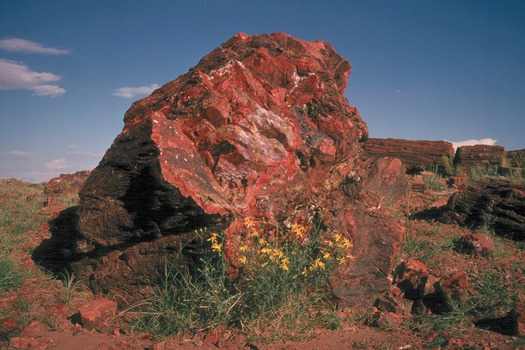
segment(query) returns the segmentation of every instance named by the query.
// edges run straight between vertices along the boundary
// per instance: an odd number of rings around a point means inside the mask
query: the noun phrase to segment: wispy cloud
[[[35,95],[53,97],[61,95],[65,93],[65,89],[48,83],[60,81],[61,77],[49,72],[37,72],[33,71],[27,66],[25,64],[4,59],[0,59],[0,90],[32,90]]]
[[[155,84],[151,84],[150,86],[130,87],[125,87],[119,88],[114,91],[113,95],[116,96],[129,99],[139,95],[146,95],[151,94],[154,90],[159,88],[159,85]]]
[[[68,169],[73,167],[73,165],[68,163],[65,158],[59,158],[45,163],[45,167],[48,169]]]
[[[34,155],[30,152],[14,150],[12,151],[11,151],[0,153],[3,155],[19,158],[25,158],[33,156]]]
[[[54,55],[59,55],[68,54],[71,52],[69,50],[47,47],[41,44],[28,40],[17,38],[12,38],[8,39],[4,39],[0,40],[0,49],[5,51],[23,53],[33,54]]]
[[[451,142],[455,150],[459,147],[465,146],[480,145],[496,145],[497,140],[490,138],[486,138],[482,139],[472,139],[461,141],[454,142],[454,141]]]

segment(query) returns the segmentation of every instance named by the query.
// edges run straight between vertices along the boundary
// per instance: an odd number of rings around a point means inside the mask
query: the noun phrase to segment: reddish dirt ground
[[[11,349],[132,349],[267,349],[271,350],[286,349],[312,350],[317,349],[417,349],[438,348],[455,349],[525,349],[524,337],[508,336],[471,326],[453,333],[409,330],[409,326],[395,329],[384,329],[366,326],[363,320],[356,322],[355,318],[366,311],[350,310],[340,329],[334,331],[317,330],[299,340],[274,341],[267,343],[247,341],[242,334],[225,330],[219,330],[179,339],[154,340],[150,335],[133,333],[126,321],[126,312],[122,309],[117,316],[92,330],[88,330],[72,322],[78,307],[92,299],[93,295],[88,291],[79,287],[72,292],[68,301],[64,299],[68,294],[63,282],[50,278],[31,259],[30,252],[49,235],[47,225],[43,225],[40,231],[25,232],[31,236],[23,250],[16,254],[24,269],[29,275],[18,289],[0,293],[0,336],[0,348]],[[508,274],[508,278],[523,282],[523,273],[516,272],[510,267],[525,261],[523,249],[515,250],[516,242],[497,240],[497,244],[504,250],[508,247],[513,255],[500,254],[490,261],[459,254],[451,254],[435,258],[428,267],[436,276],[443,276],[453,271],[463,270],[475,271],[487,265],[499,265],[500,269]],[[399,219],[408,229],[407,234],[417,235],[438,226],[440,234],[436,239],[437,245],[443,237],[461,234],[469,230],[455,226],[415,220],[407,222],[406,217],[421,210],[443,205],[451,194],[451,190],[442,192],[411,193],[409,200],[401,204],[399,210]],[[442,342],[436,342],[436,338],[442,338]],[[406,258],[400,253],[399,260]],[[48,208],[46,215],[51,215]]]

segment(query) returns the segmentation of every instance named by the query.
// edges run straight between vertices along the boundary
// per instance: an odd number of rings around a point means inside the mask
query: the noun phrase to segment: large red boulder
[[[292,218],[308,220],[307,208],[318,208],[323,214],[323,225],[331,232],[340,234],[354,242],[354,253],[357,259],[339,270],[333,281],[335,293],[345,301],[374,296],[374,292],[389,287],[387,278],[393,252],[402,232],[388,217],[387,208],[407,194],[408,188],[401,162],[393,159],[367,159],[361,145],[368,135],[368,131],[356,108],[349,105],[344,93],[351,68],[350,63],[336,53],[331,45],[323,41],[307,42],[282,33],[255,35],[238,34],[214,50],[187,73],[161,87],[148,97],[134,103],[125,115],[123,131],[115,140],[96,169],[92,172],[80,193],[80,202],[70,249],[66,249],[73,257],[76,273],[88,277],[95,292],[105,292],[113,288],[128,289],[155,279],[163,272],[165,259],[180,259],[173,248],[192,240],[196,229],[207,228],[226,233],[225,256],[233,263],[238,247],[239,221],[246,216],[287,227]]]

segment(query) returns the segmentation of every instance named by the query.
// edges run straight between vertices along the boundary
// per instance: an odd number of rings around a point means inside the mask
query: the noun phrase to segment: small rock
[[[476,257],[480,256],[484,256],[486,257],[491,256],[495,247],[494,240],[490,236],[486,234],[477,233],[475,234],[467,234],[462,236],[455,244],[455,249],[459,252],[468,254]]]
[[[410,259],[406,262],[401,263],[394,273],[394,283],[405,293],[405,297],[412,300],[424,298],[426,285],[429,278],[429,272],[427,266],[423,263],[414,259]]]
[[[164,350],[166,349],[166,345],[164,341],[162,342],[157,343],[152,346],[151,350]]]
[[[397,297],[388,293],[382,295],[375,301],[374,306],[379,310],[385,312],[390,312],[400,316],[410,316],[410,311],[412,307],[412,301],[404,299],[398,296]]]
[[[31,340],[30,338],[20,337],[13,337],[12,339],[11,337],[10,343],[11,347],[18,349],[25,348],[29,348],[27,347],[31,346]]]
[[[378,327],[385,330],[398,329],[401,325],[403,321],[403,317],[401,317],[391,312],[386,312],[376,311],[372,316],[368,325]]]
[[[81,306],[78,310],[80,315],[81,323],[83,327],[90,330],[94,328],[98,325],[112,317],[115,316],[117,309],[117,303],[108,299],[100,298],[101,299],[96,299],[86,304]]]
[[[22,333],[22,330],[18,325],[15,318],[11,317],[1,320],[0,321],[0,341],[5,340],[5,341],[9,341],[10,339],[19,335]]]
[[[458,271],[442,278],[436,283],[436,289],[434,293],[425,295],[424,301],[426,306],[434,313],[438,313],[449,312],[453,310],[452,302],[464,302],[472,293],[472,284],[466,273],[462,271]]]
[[[449,178],[448,185],[452,187],[456,187],[456,188],[463,184],[467,182],[468,178],[465,176],[450,176]]]
[[[37,320],[36,320],[32,322],[25,327],[23,332],[25,336],[33,336],[38,334],[43,328],[41,322]]]

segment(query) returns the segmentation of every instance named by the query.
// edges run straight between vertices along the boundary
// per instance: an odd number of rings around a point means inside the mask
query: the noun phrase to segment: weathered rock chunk
[[[383,157],[392,157],[400,159],[404,164],[408,171],[418,171],[426,169],[428,170],[437,167],[444,171],[448,171],[448,165],[454,157],[454,150],[452,144],[446,141],[432,141],[414,140],[369,138],[365,144],[366,153],[372,156]]]
[[[88,329],[92,329],[106,321],[111,317],[115,316],[117,309],[117,303],[111,300],[103,298],[92,300],[92,301],[79,307],[79,310],[78,310],[82,326]]]
[[[125,243],[140,236],[175,234],[213,225],[233,214],[260,210],[272,220],[297,197],[308,178],[318,176],[334,164],[354,157],[360,152],[359,140],[367,137],[367,129],[355,108],[349,106],[343,95],[351,65],[335,52],[329,44],[322,42],[306,42],[278,33],[270,35],[251,36],[239,34],[205,57],[186,74],[160,88],[150,96],[135,103],[126,113],[124,129],[88,180],[81,194],[79,230],[95,246],[112,246]],[[279,206],[271,199],[288,195],[291,200]]]
[[[473,183],[466,185],[459,191],[453,194],[446,206],[442,209],[441,219],[446,222],[453,222],[467,227],[493,229],[496,234],[502,236],[517,240],[525,240],[525,185],[510,183],[509,181],[500,179],[489,179],[478,183]]]
[[[505,152],[504,147],[500,146],[486,145],[474,145],[472,146],[466,146],[458,147],[455,158],[454,160],[455,164],[467,169],[474,166],[479,165],[489,165],[500,166],[502,163],[503,156]]]
[[[356,108],[349,105],[344,93],[351,68],[350,63],[336,53],[331,45],[322,41],[308,42],[280,33],[251,36],[238,34],[211,52],[186,74],[156,90],[152,95],[134,103],[125,115],[123,131],[115,140],[96,169],[92,172],[81,191],[79,209],[70,213],[69,238],[70,246],[59,245],[61,251],[72,252],[69,265],[80,275],[87,277],[94,292],[103,292],[109,288],[117,288],[127,295],[161,277],[166,258],[181,264],[190,264],[198,250],[194,230],[205,228],[226,233],[225,255],[232,262],[237,252],[238,218],[249,216],[285,227],[293,215],[305,215],[296,208],[316,207],[324,211],[323,224],[329,231],[351,238],[357,259],[340,269],[333,280],[334,293],[345,301],[373,298],[373,294],[388,287],[387,277],[393,253],[403,229],[396,226],[385,208],[385,197],[389,205],[398,201],[409,191],[400,161],[369,158],[363,154],[362,143],[368,136],[368,131]],[[188,246],[182,257],[176,254],[179,246]]]

